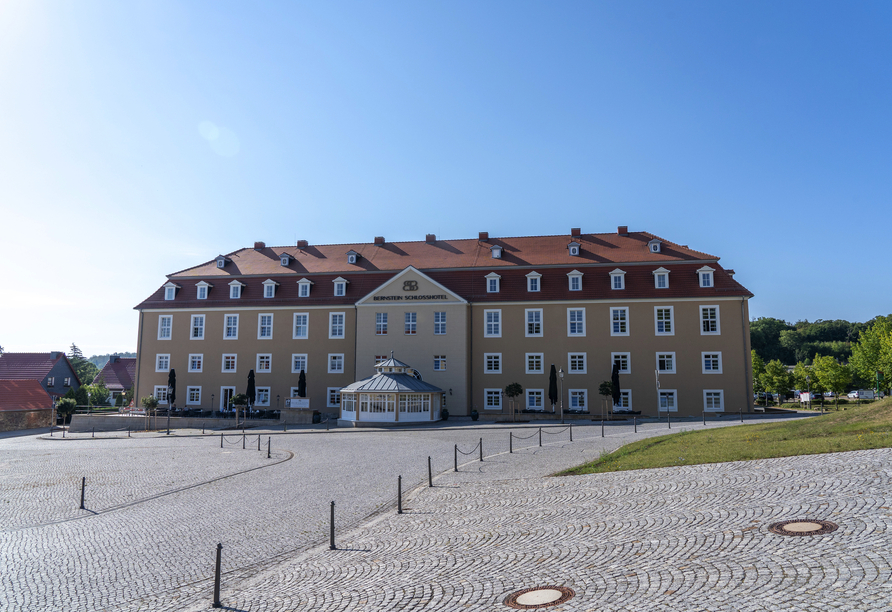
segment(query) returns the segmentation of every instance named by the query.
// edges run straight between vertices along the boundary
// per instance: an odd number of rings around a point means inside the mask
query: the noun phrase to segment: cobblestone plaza
[[[890,450],[880,450],[559,478],[547,476],[636,439],[667,433],[666,422],[608,425],[602,439],[600,423],[573,427],[573,442],[566,427],[547,425],[539,447],[537,427],[452,424],[396,431],[306,429],[294,432],[268,432],[258,433],[219,435],[102,434],[67,437],[27,436],[0,438],[0,524],[3,567],[0,610],[211,610],[215,547],[223,543],[223,606],[233,610],[510,610],[501,602],[512,592],[542,585],[569,586],[576,596],[548,610],[889,610],[892,605]],[[786,537],[767,531],[772,522],[806,518],[834,521],[840,529],[822,536]],[[337,551],[328,548],[329,502],[336,501]],[[403,476],[403,515],[396,515],[396,476]],[[703,428],[699,420],[672,423],[672,431]],[[432,458],[435,487],[427,488],[427,456]],[[729,416],[709,422],[708,427],[738,424]],[[79,509],[82,476],[86,476],[85,510]],[[459,472],[452,472],[454,445],[459,446]],[[484,462],[474,448],[482,437]],[[509,431],[516,435],[509,455]]]

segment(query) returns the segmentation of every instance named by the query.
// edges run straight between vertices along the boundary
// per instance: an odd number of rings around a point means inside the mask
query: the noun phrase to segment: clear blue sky
[[[137,314],[131,309],[174,272],[263,239],[268,244],[370,242],[376,234],[395,240],[474,237],[479,230],[502,236],[612,231],[621,224],[714,254],[755,294],[750,314],[788,319],[867,319],[892,311],[889,244],[892,143],[892,2],[518,2],[244,2],[3,0],[0,4],[0,205],[6,266],[0,311],[0,345],[15,351],[65,350],[74,341],[89,355],[136,347]]]

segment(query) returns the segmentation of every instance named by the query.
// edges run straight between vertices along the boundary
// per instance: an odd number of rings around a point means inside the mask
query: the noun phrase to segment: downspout
[[[139,309],[138,339],[137,340],[137,353],[136,376],[134,383],[134,406],[138,406],[140,401],[139,394],[139,384],[142,361],[141,342],[143,334],[144,311]],[[148,430],[148,417],[146,413],[145,425],[145,429]]]
[[[752,379],[752,367],[751,356],[747,350],[747,339],[748,317],[746,311],[746,297],[741,297],[741,309],[742,331],[743,341],[742,345],[744,354],[744,394],[745,404],[748,408],[747,412],[752,412],[752,403],[750,399],[751,395],[749,383]]]

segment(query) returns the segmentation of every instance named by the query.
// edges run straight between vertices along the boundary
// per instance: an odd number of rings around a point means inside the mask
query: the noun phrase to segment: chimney
[[[262,249],[266,246],[264,242],[262,241],[255,241],[254,244],[254,250],[258,251]]]
[[[735,271],[732,269],[726,269],[725,271],[727,272],[729,276],[733,277],[735,275]]]
[[[581,229],[579,228],[572,228],[571,231],[571,236],[574,238],[580,238],[581,236]]]
[[[478,240],[482,242],[486,242],[490,239],[489,238],[488,232],[479,232],[479,236]]]
[[[381,236],[378,236],[374,238],[374,245],[379,247],[384,245],[385,243],[385,238]]]
[[[111,363],[115,363],[118,361],[119,357],[120,356],[114,355],[113,355],[109,357],[109,362]]]
[[[617,233],[618,235],[623,236],[628,236],[628,226],[618,226]]]
[[[436,240],[436,235],[434,234],[426,234],[426,238],[425,239],[426,243],[434,243]]]
[[[62,354],[63,353],[56,351],[54,351],[50,353],[52,359],[54,360],[59,358]]]
[[[308,246],[308,241],[306,240],[298,240],[297,243],[297,247],[301,249],[307,248]]]

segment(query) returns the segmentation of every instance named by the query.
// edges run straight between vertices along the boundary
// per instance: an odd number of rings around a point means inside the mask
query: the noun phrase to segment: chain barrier
[[[543,429],[543,433],[555,435],[553,434],[559,434],[571,428],[568,426],[564,427],[564,428],[557,431],[550,431],[546,429]]]
[[[537,431],[535,432],[529,436],[519,436],[518,434],[514,433],[513,432],[513,437],[517,439],[522,439],[520,440],[532,438],[538,434],[538,431]]]
[[[463,455],[471,455],[475,453],[481,446],[481,442],[478,442],[478,445],[476,445],[472,448],[470,452],[465,452],[460,449],[456,446],[456,450]]]

